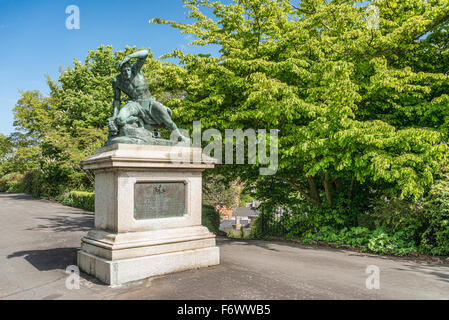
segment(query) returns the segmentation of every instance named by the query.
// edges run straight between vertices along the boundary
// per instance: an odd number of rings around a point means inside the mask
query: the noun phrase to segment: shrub
[[[374,230],[371,237],[368,242],[367,248],[372,252],[380,254],[385,254],[402,256],[410,253],[417,250],[413,241],[407,241],[402,238],[403,233],[399,232],[391,236],[386,233],[381,228],[377,228],[379,229]]]
[[[220,222],[220,217],[219,213],[215,210],[213,206],[209,205],[203,205],[202,210],[202,225],[207,227],[210,231],[216,234],[220,232],[219,230]]]
[[[446,173],[441,173],[429,192],[420,202],[415,202],[397,199],[387,200],[383,200],[377,203],[373,213],[366,215],[364,224],[368,226],[367,220],[371,227],[383,228],[385,234],[391,234],[396,239],[387,241],[385,237],[378,235],[378,239],[372,244],[376,243],[382,245],[389,241],[394,241],[400,247],[404,248],[413,246],[419,253],[434,255],[449,255],[449,177]],[[389,251],[387,244],[384,249],[378,249],[381,251]]]
[[[93,192],[79,191],[70,191],[69,193],[64,195],[62,200],[61,202],[65,205],[66,205],[90,211],[95,211],[95,193]]]
[[[0,178],[0,192],[19,193],[20,193],[24,192],[23,187],[23,180],[24,176],[22,174],[18,173],[9,173]]]
[[[37,198],[43,196],[41,195],[46,195],[46,191],[44,191],[48,188],[46,187],[48,184],[43,177],[41,171],[35,170],[34,171],[30,171],[26,172],[24,176],[23,183],[24,192],[25,192]]]
[[[413,201],[400,199],[388,199],[386,198],[376,202],[373,210],[363,215],[363,219],[359,219],[361,225],[372,229],[381,228],[391,235],[401,231],[402,238],[419,243],[420,234],[422,233],[422,217],[423,213],[421,204]]]
[[[312,241],[321,241],[343,245],[349,245],[359,247],[364,247],[363,251],[366,251],[383,255],[385,254],[403,256],[417,250],[414,242],[403,239],[403,233],[399,232],[392,235],[385,232],[381,227],[374,230],[370,230],[363,227],[358,227],[344,228],[338,231],[328,227],[324,227],[317,233],[309,232],[304,235],[301,240],[305,243],[309,243]]]
[[[304,235],[311,232],[313,233],[317,233],[321,231],[323,227],[327,227],[333,230],[342,230],[343,228],[350,227],[352,223],[352,219],[343,206],[338,205],[332,208],[327,205],[322,205],[321,207],[309,205],[298,207],[298,212],[293,212],[293,214],[285,220],[288,237],[293,238],[298,237],[300,238]]]
[[[13,181],[8,181],[6,185],[7,186],[7,190],[5,190],[9,193],[21,193],[22,191],[22,186],[20,181],[16,180],[11,180]]]
[[[241,238],[241,234],[240,232],[236,232],[234,229],[230,229],[232,230],[228,231],[227,236],[228,238],[232,238],[237,239]]]
[[[240,239],[244,239],[249,238],[249,234],[246,233],[244,227],[242,226],[239,231],[232,229],[227,233],[227,237],[229,238]]]
[[[425,202],[423,202],[423,208],[422,213],[420,216],[420,223],[422,231],[420,235],[420,250],[422,253],[436,255],[449,255],[449,175],[445,174],[433,185]]]
[[[344,228],[340,230],[336,230],[329,227],[325,226],[318,232],[313,232],[311,231],[304,234],[301,239],[305,243],[309,243],[312,241],[321,241],[338,244],[342,244],[354,246],[358,247],[367,245],[373,232],[368,229],[360,227]]]
[[[63,184],[57,181],[56,182],[46,176],[39,170],[32,170],[34,171],[29,171],[24,174],[18,173],[10,173],[0,178],[0,192],[8,192],[27,193],[37,198],[41,197],[46,198],[54,199],[63,194],[65,190],[70,189],[70,187],[67,183]]]

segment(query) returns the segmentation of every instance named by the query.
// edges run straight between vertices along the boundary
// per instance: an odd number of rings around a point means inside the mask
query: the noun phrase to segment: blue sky
[[[112,45],[115,50],[123,49],[126,45],[151,48],[156,58],[177,48],[185,49],[189,41],[186,35],[181,35],[179,31],[168,26],[149,24],[149,20],[156,17],[183,22],[187,21],[187,11],[181,0],[83,0],[59,1],[38,0],[0,0],[0,133],[9,134],[14,130],[12,110],[19,96],[18,90],[38,90],[48,95],[48,87],[46,83],[46,73],[54,79],[58,78],[60,65],[65,69],[76,58],[83,61],[88,51],[102,45]],[[68,5],[77,5],[80,10],[80,30],[68,30],[65,23],[68,16],[65,11]],[[195,47],[188,47],[187,52],[194,52]]]

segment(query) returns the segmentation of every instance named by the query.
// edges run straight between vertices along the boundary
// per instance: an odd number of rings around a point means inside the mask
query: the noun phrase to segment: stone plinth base
[[[78,266],[85,272],[112,286],[116,286],[124,283],[149,277],[159,275],[196,268],[210,266],[219,264],[219,248],[215,246],[213,247],[201,248],[197,249],[178,251],[134,258],[115,260],[110,260],[82,251],[78,251]]]
[[[81,240],[81,249],[78,253],[78,265],[81,270],[112,286],[167,273],[219,264],[219,249],[216,245],[214,235],[201,225],[202,196],[202,171],[213,167],[216,160],[203,155],[200,148],[166,146],[114,144],[97,150],[97,154],[82,162],[82,167],[95,171],[95,229],[90,231]],[[179,155],[190,161],[175,161]]]
[[[219,264],[219,249],[217,247],[199,249],[182,251],[143,257],[119,260],[107,260],[97,256],[92,255],[82,251],[78,251],[78,266],[85,272],[112,286],[116,286],[131,281],[143,279],[148,277],[202,267],[206,267]]]
[[[131,281],[138,280],[153,276],[195,268],[211,266],[219,264],[219,248],[215,246],[215,236],[208,231],[206,227],[200,226],[178,228],[140,232],[115,233],[97,230],[90,231],[81,241],[81,249],[78,253],[78,265],[81,270],[112,286],[119,285]]]

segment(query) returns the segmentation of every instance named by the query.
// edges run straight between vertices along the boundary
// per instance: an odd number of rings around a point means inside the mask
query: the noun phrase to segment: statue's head
[[[131,66],[130,62],[127,62],[120,66],[120,70],[122,77],[126,80],[130,79],[131,77]]]

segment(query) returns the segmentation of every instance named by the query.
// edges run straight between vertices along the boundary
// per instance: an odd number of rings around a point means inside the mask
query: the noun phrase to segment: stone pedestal
[[[182,270],[219,264],[219,250],[215,243],[215,236],[201,225],[202,197],[202,170],[214,167],[215,159],[203,155],[200,148],[145,145],[116,144],[97,149],[97,154],[82,162],[83,169],[92,169],[95,174],[95,229],[90,231],[81,241],[81,249],[78,253],[78,265],[81,270],[113,286],[131,281]]]

